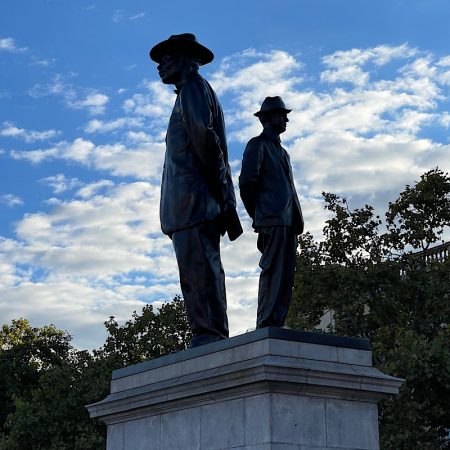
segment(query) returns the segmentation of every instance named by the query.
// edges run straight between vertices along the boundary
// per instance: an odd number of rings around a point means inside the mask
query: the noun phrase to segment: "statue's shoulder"
[[[210,85],[209,84],[200,74],[196,73],[191,75],[187,81],[185,86],[190,88],[197,89],[211,89]]]
[[[192,97],[197,99],[197,102],[201,98],[207,99],[215,96],[214,92],[212,88],[207,81],[200,74],[196,73],[189,78],[181,91],[181,97]]]
[[[263,145],[265,141],[265,139],[263,135],[259,135],[250,139],[247,144],[247,148],[254,148],[259,147]]]

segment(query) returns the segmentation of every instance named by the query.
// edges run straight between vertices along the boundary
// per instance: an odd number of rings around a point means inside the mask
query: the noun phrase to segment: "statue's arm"
[[[239,178],[239,185],[241,198],[247,211],[251,218],[254,218],[255,214],[255,209],[257,197],[259,194],[261,165],[263,160],[263,144],[256,138],[249,141],[244,152],[241,171]]]
[[[191,145],[193,151],[197,158],[200,167],[200,171],[206,182],[212,194],[221,206],[223,206],[228,196],[227,171],[227,167],[225,163],[223,149],[222,151],[220,140],[213,126],[214,120],[211,101],[201,82],[189,82],[181,91],[180,98],[183,118]]]

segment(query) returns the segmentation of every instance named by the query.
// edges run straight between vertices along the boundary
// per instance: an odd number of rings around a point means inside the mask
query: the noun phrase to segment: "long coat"
[[[220,224],[222,235],[227,229],[231,239],[242,232],[235,208],[236,202],[229,166],[223,112],[215,93],[207,81],[195,72],[179,90],[170,119],[166,139],[166,150],[161,189],[160,216],[162,232],[170,236],[175,232],[208,221],[216,221]]]
[[[269,226],[293,226],[296,234],[302,233],[304,226],[302,212],[293,179],[289,155],[281,145],[278,136],[273,136],[265,129],[261,135],[254,138],[249,141],[244,152],[241,173],[239,179],[240,194],[247,212],[253,220],[253,227],[256,229]]]

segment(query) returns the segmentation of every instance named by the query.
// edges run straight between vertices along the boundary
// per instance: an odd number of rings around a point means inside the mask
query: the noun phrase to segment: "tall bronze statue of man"
[[[231,241],[243,233],[236,211],[236,202],[228,159],[223,112],[215,93],[207,81],[198,74],[199,67],[211,62],[215,56],[210,50],[198,42],[193,34],[186,33],[172,36],[154,46],[150,52],[150,58],[158,64],[157,69],[163,83],[175,85],[177,97],[169,122],[166,138],[166,151],[161,188],[160,217],[162,231],[172,239],[179,269],[180,283],[193,336],[190,348],[227,338],[229,334],[226,307],[225,276],[220,257],[220,237],[226,230]]]
[[[281,97],[267,97],[263,102],[259,111],[255,113],[263,126],[263,133],[249,141],[244,152],[241,173],[239,179],[240,192],[245,208],[253,220],[252,224],[258,235],[257,246],[262,254],[259,264],[261,268],[258,297],[257,328],[272,326],[280,327],[284,325],[291,300],[295,272],[298,235],[303,232],[304,224],[300,205],[294,184],[289,155],[281,145],[280,136],[285,130],[291,110],[287,109]]]

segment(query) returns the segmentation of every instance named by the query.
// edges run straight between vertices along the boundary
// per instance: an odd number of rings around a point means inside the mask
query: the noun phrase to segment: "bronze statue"
[[[263,102],[260,110],[253,115],[258,117],[263,126],[263,133],[249,141],[244,152],[241,173],[239,179],[240,192],[245,208],[253,220],[252,226],[258,234],[257,246],[262,254],[259,264],[261,268],[258,297],[257,328],[270,326],[283,327],[287,315],[292,295],[296,262],[296,251],[298,243],[298,235],[303,232],[304,225],[301,208],[294,185],[289,155],[280,142],[280,134],[285,131],[288,120],[287,114],[291,112],[285,105],[281,97],[267,97]]]
[[[162,231],[172,239],[179,269],[181,288],[193,337],[190,348],[227,338],[229,334],[226,306],[225,277],[220,256],[220,236],[227,232],[230,240],[234,240],[243,232],[236,211],[236,202],[228,159],[223,111],[215,93],[207,81],[198,74],[199,67],[211,62],[214,57],[213,53],[198,42],[193,34],[186,33],[172,36],[154,46],[150,52],[151,59],[158,63],[157,69],[163,83],[175,85],[177,97],[169,122],[166,138],[166,150],[161,189],[160,216]]]

